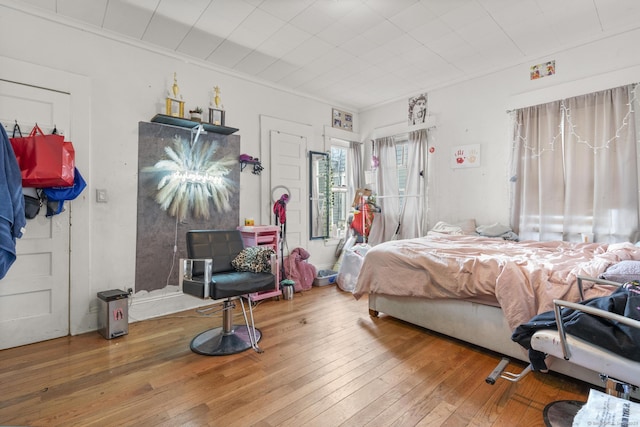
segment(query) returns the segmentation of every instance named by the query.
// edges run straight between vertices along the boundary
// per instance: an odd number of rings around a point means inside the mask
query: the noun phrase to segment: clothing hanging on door
[[[22,191],[22,179],[21,172],[7,134],[3,126],[0,126],[0,162],[3,166],[3,173],[0,173],[0,208],[0,280],[4,277],[16,258],[16,238],[21,238],[26,225],[26,221],[24,207],[24,199]]]

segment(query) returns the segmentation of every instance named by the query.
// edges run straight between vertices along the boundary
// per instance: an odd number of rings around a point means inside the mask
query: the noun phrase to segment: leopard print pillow
[[[243,249],[232,262],[232,266],[238,271],[244,271],[257,273],[264,272],[271,272],[271,267],[270,263],[271,255],[276,253],[271,247],[254,246]]]

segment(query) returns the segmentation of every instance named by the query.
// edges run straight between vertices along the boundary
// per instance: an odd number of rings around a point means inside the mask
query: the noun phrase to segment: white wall
[[[89,296],[106,289],[133,287],[135,272],[137,161],[138,121],[147,121],[163,109],[164,98],[175,72],[187,106],[206,106],[210,100],[212,87],[216,85],[222,89],[221,97],[227,112],[227,124],[240,129],[242,152],[256,156],[260,151],[259,115],[266,115],[314,126],[315,138],[308,143],[311,150],[324,151],[323,126],[330,125],[331,107],[343,107],[285,92],[215,70],[212,66],[175,57],[169,52],[150,50],[123,39],[111,39],[73,26],[28,14],[0,5],[0,77],[2,58],[6,57],[84,76],[90,80],[91,153],[90,165],[79,165],[88,182],[90,234],[84,237],[90,241],[88,277],[85,278]],[[507,165],[509,150],[507,109],[551,100],[640,80],[640,32],[635,31],[543,58],[537,58],[517,66],[463,83],[429,92],[429,112],[436,117],[435,152],[431,159],[430,225],[440,219],[454,221],[474,217],[479,223],[508,222],[508,182]],[[354,116],[354,131],[366,135],[379,126],[406,121],[407,100],[403,99]],[[240,218],[251,217],[258,219],[259,178],[246,170],[241,176]],[[450,169],[448,161],[450,147],[478,143],[482,145],[482,167],[474,169]],[[528,66],[550,59],[556,59],[557,76],[529,81]],[[165,313],[183,307],[158,299],[131,317],[143,318]],[[333,249],[313,241],[309,247],[313,263],[323,268],[332,262]],[[96,187],[109,192],[109,203],[96,204],[94,197]],[[73,301],[86,306],[86,311],[93,310],[92,301]],[[79,331],[92,329],[92,325],[79,325]]]
[[[240,129],[241,152],[256,156],[260,155],[259,115],[265,115],[314,126],[314,138],[308,144],[309,150],[324,151],[323,127],[331,124],[331,107],[345,108],[262,85],[218,70],[208,64],[175,57],[171,52],[149,49],[123,38],[110,38],[64,22],[45,19],[0,5],[0,79],[2,58],[10,58],[87,77],[90,82],[90,94],[91,140],[81,145],[91,146],[90,164],[78,165],[88,183],[85,195],[89,198],[90,235],[83,237],[90,240],[89,277],[85,278],[90,300],[72,302],[85,305],[87,311],[95,311],[95,293],[106,289],[134,287],[136,250],[138,121],[148,121],[157,113],[163,113],[165,97],[173,82],[173,73],[177,72],[178,82],[187,108],[196,106],[207,107],[212,97],[212,88],[217,85],[221,88],[221,100],[227,112],[226,124]],[[241,174],[240,191],[240,218],[250,217],[267,224],[272,218],[260,218],[258,205],[261,177],[253,174],[247,169]],[[135,297],[131,319],[150,317],[184,307],[184,301],[173,306],[160,298],[137,311]],[[333,264],[333,248],[315,243],[310,246],[312,261],[320,266]],[[95,203],[95,188],[108,190],[108,203]],[[79,331],[94,329],[96,325],[76,325]],[[192,297],[186,297],[196,305],[201,303]],[[263,175],[269,173],[269,165],[265,164]],[[29,37],[20,37],[27,29]],[[353,124],[357,131],[357,116]]]
[[[507,110],[541,103],[640,81],[640,31],[635,31],[569,50],[563,51],[541,58],[534,58],[515,66],[455,85],[428,92],[428,110],[435,117],[436,127],[432,132],[435,152],[430,155],[429,226],[440,220],[455,222],[474,217],[478,224],[500,223],[509,224],[509,205],[508,164],[510,149],[510,122]],[[373,129],[407,120],[407,98],[359,113],[361,135],[372,135]],[[449,164],[452,147],[469,144],[481,144],[481,168],[453,169]],[[535,80],[529,80],[529,66],[556,59],[556,75]]]

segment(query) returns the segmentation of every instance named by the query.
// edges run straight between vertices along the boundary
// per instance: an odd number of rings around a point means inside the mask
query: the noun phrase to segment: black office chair
[[[216,300],[223,300],[223,319],[222,326],[202,332],[193,339],[190,346],[192,351],[205,355],[227,355],[241,352],[251,348],[258,352],[263,352],[257,345],[262,333],[255,327],[251,302],[249,300],[250,326],[242,297],[252,293],[275,289],[276,283],[275,275],[269,272],[257,273],[245,271],[237,271],[231,263],[244,248],[241,233],[237,230],[193,230],[186,233],[188,259],[181,259],[180,285],[184,293],[201,298],[210,298]],[[236,299],[240,301],[246,325],[233,325],[233,311]],[[271,260],[271,272],[276,271],[275,254]]]

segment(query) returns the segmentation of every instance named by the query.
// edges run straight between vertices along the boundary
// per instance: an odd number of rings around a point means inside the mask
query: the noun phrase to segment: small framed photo
[[[530,66],[530,79],[533,80],[541,78],[546,76],[550,76],[555,75],[556,70],[555,69],[555,60],[551,60],[544,63],[538,64]]]
[[[213,108],[209,107],[209,123],[214,125],[221,126],[225,126],[225,111],[221,109]]]
[[[349,131],[353,131],[353,114],[333,108],[332,111],[332,127],[341,129]]]

